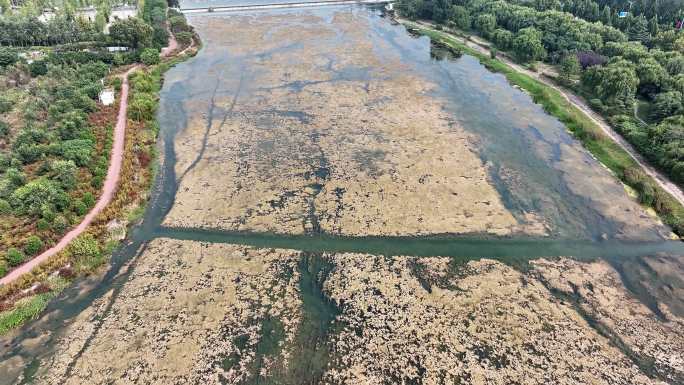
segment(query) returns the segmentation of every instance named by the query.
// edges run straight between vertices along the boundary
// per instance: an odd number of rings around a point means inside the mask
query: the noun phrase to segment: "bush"
[[[492,47],[490,49],[490,57],[491,59],[495,59],[497,55],[498,51],[496,48]]]
[[[190,45],[192,41],[193,37],[193,34],[189,32],[180,32],[175,35],[177,40],[181,45],[186,46]]]
[[[8,268],[7,264],[3,261],[0,261],[0,277],[4,277],[7,274]]]
[[[81,216],[86,214],[88,210],[88,208],[86,204],[81,200],[75,200],[73,206],[73,210],[77,215]]]
[[[102,252],[99,244],[92,234],[87,233],[73,240],[68,249],[72,256],[79,266],[81,270],[84,269],[91,268],[98,265],[102,260]]]
[[[38,61],[35,61],[30,64],[29,65],[29,70],[31,74],[32,77],[43,76],[41,75],[46,75],[48,71],[48,68],[46,64],[46,61],[42,60]]]
[[[0,138],[4,138],[8,137],[10,130],[9,124],[5,122],[0,120]]]
[[[89,208],[94,206],[95,202],[95,198],[91,192],[85,192],[82,198],[83,203]]]
[[[24,247],[24,250],[27,255],[34,255],[36,254],[43,248],[44,244],[42,240],[37,236],[33,235],[28,238],[28,239]]]
[[[50,224],[49,223],[46,219],[42,218],[38,220],[36,225],[38,230],[41,231],[45,231],[49,229],[50,228]]]
[[[155,100],[148,94],[135,94],[132,101],[129,103],[128,114],[130,118],[139,121],[144,121],[153,120],[157,105]]]
[[[0,47],[0,67],[4,67],[13,64],[19,60],[17,53],[12,50],[8,48]]]
[[[3,199],[0,199],[0,214],[9,214],[12,210],[10,203]]]
[[[52,228],[56,233],[61,234],[65,232],[69,225],[69,223],[67,219],[62,215],[60,215],[55,218],[52,222]]]
[[[25,258],[24,254],[19,250],[15,248],[10,248],[7,252],[5,258],[6,262],[12,267],[20,265],[24,260]]]
[[[143,63],[148,66],[158,64],[160,61],[160,55],[158,51],[156,49],[152,48],[145,48],[140,55],[140,58]]]

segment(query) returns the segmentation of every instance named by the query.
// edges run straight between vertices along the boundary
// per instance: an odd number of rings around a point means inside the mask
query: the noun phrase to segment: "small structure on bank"
[[[104,88],[99,94],[99,102],[105,106],[108,106],[113,104],[115,100],[115,93],[114,89],[110,88]]]

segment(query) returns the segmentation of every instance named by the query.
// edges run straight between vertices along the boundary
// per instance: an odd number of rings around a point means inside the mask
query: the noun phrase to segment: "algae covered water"
[[[388,341],[402,332],[368,324],[384,306],[405,311],[385,318],[400,319],[433,300],[432,292],[463,292],[461,279],[481,276],[504,287],[512,282],[557,306],[540,282],[552,286],[536,263],[541,258],[573,257],[580,261],[606,261],[636,298],[659,317],[662,303],[681,316],[680,302],[671,294],[682,281],[660,273],[650,256],[661,262],[684,255],[683,243],[666,240],[670,230],[647,214],[624,190],[618,181],[577,143],[558,121],[543,112],[525,93],[510,86],[503,76],[490,73],[471,56],[438,60],[426,38],[414,38],[370,7],[345,7],[193,16],[191,20],[205,44],[198,55],[167,72],[158,114],[162,160],[153,194],[142,223],[134,227],[102,277],[79,281],[52,302],[43,316],[6,340],[0,382],[77,382],[89,373],[102,381],[133,377],[136,369],[144,379],[196,381],[230,380],[241,383],[316,383],[350,375],[345,366],[361,355],[353,343],[377,335]],[[390,369],[370,368],[371,359],[356,364],[389,376]],[[398,298],[409,298],[424,289],[424,296],[398,306]],[[427,375],[429,363],[420,360],[414,371]],[[435,355],[456,351],[435,345]],[[169,355],[163,359],[149,359],[160,352]],[[106,361],[99,354],[121,355]]]

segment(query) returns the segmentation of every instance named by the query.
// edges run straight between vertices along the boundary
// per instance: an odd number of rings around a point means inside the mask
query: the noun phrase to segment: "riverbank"
[[[616,138],[617,134],[610,135],[592,113],[578,106],[556,86],[548,83],[541,78],[530,76],[525,69],[498,56],[493,59],[487,49],[479,45],[475,48],[467,40],[446,32],[440,31],[424,24],[397,18],[399,22],[416,32],[452,49],[476,57],[489,70],[503,74],[510,83],[523,89],[527,93],[550,114],[559,119],[567,128],[591,153],[595,157],[626,185],[636,191],[640,204],[646,202],[646,191],[654,191],[653,203],[645,206],[653,209],[665,224],[670,226],[675,234],[681,237],[684,233],[684,208],[677,194],[671,191],[664,177],[657,177],[658,172],[635,157],[635,152],[626,150],[623,143]]]
[[[181,50],[171,34],[169,47],[162,52],[160,64],[147,67],[137,65],[122,74],[120,105],[118,116],[119,120],[111,153],[110,166],[102,195],[96,206],[76,228],[69,232],[55,248],[28,263],[3,279],[0,289],[0,335],[37,316],[45,307],[50,299],[60,292],[76,277],[92,273],[100,267],[125,236],[128,226],[137,221],[146,204],[155,174],[156,147],[158,130],[154,113],[157,107],[164,72],[176,64],[195,55],[200,45],[196,40],[198,36],[194,34],[191,44]],[[144,106],[148,115],[142,118],[134,112],[140,112],[135,100],[144,98],[153,103]]]

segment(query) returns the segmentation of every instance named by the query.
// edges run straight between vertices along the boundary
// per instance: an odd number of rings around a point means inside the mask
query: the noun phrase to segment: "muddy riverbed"
[[[444,59],[425,38],[414,38],[371,8],[347,6],[301,10],[195,15],[190,19],[205,43],[199,55],[167,72],[159,113],[163,159],[152,201],[141,225],[134,229],[104,274],[81,281],[65,291],[39,319],[1,340],[0,383],[95,384],[107,383],[378,384],[396,383],[451,384],[676,384],[684,382],[684,249],[680,242],[667,242],[671,231],[637,204],[619,183],[530,98],[468,56]]]

